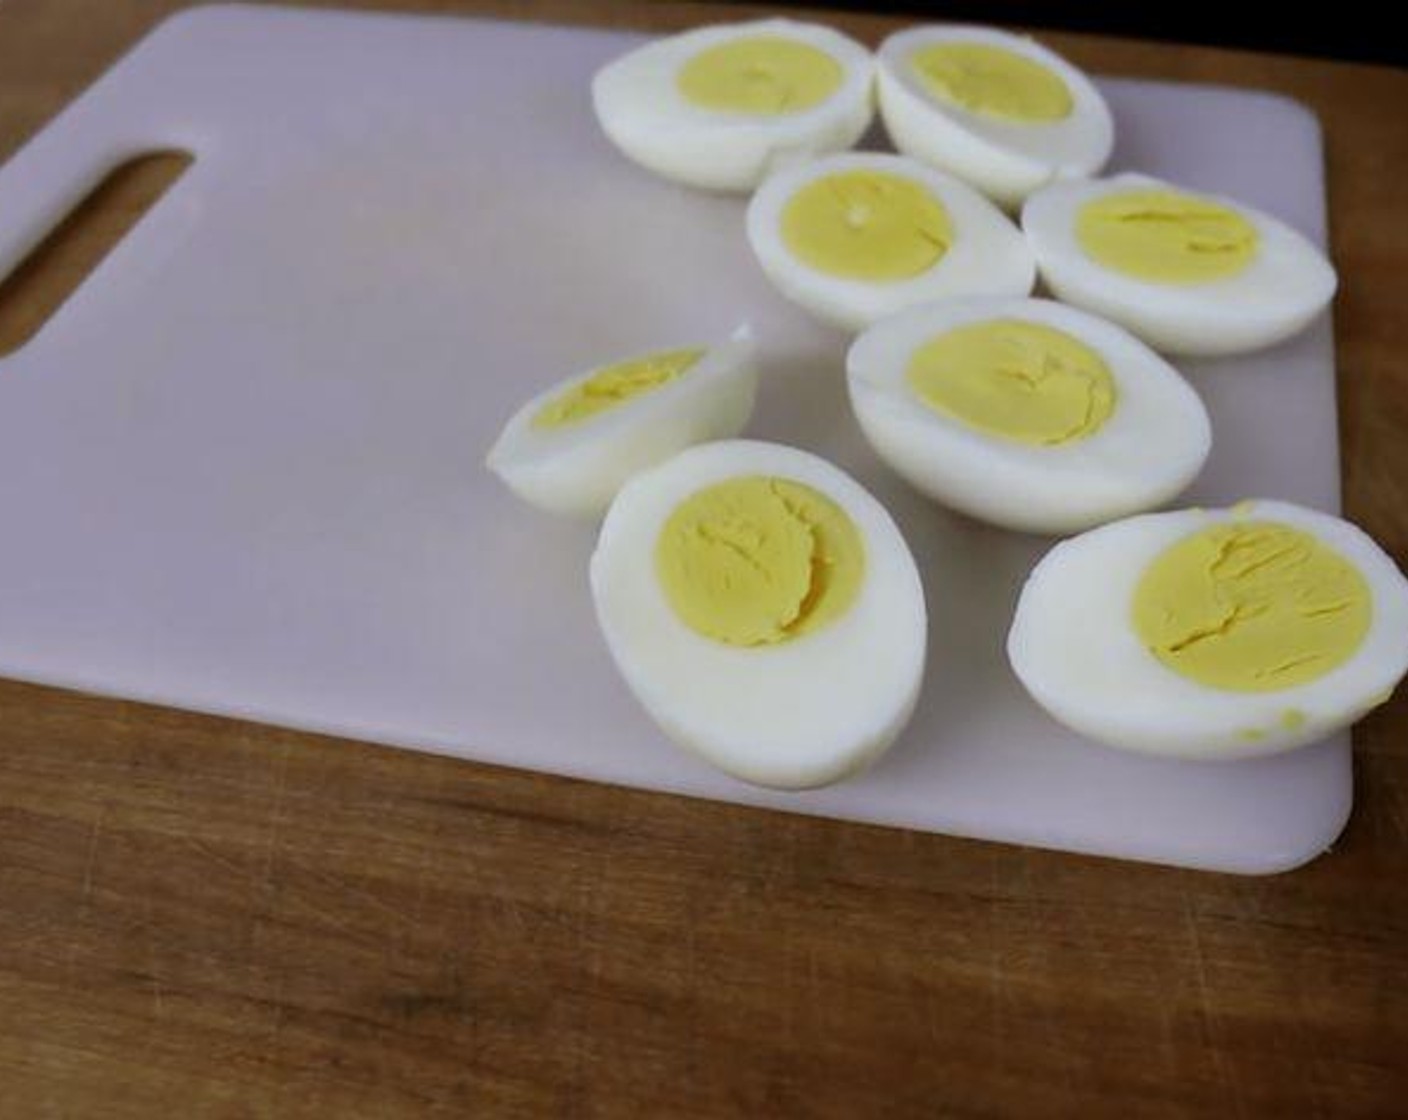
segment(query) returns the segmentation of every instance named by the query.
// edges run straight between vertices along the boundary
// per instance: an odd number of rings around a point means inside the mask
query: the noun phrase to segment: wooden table
[[[10,683],[0,685],[0,1116],[26,1117],[537,1115],[559,1116],[1356,1115],[1408,1114],[1408,692],[1368,719],[1357,732],[1357,810],[1337,849],[1299,872],[1264,880],[1221,877],[687,802]],[[1335,256],[1344,280],[1337,310],[1346,508],[1404,563],[1408,551],[1408,173],[1408,72],[1055,34],[1052,43],[1093,71],[1276,88],[1311,103],[1327,127]],[[177,2],[173,0],[6,0],[0,7],[0,158],[6,156]],[[597,3],[462,5],[463,9],[670,29],[718,15],[724,8]],[[50,255],[0,292],[0,345],[15,342],[76,267],[68,250]],[[78,222],[76,243],[106,244],[153,186],[138,174]],[[883,19],[825,17],[873,42],[890,26]]]

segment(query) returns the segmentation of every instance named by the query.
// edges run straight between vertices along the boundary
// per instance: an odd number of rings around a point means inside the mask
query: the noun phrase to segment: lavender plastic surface
[[[815,325],[767,286],[744,243],[742,199],[702,195],[655,180],[618,157],[594,126],[586,90],[591,73],[641,37],[545,26],[228,7],[197,9],[162,26],[0,171],[0,274],[109,167],[129,155],[174,144],[196,154],[191,169],[30,344],[0,362],[0,669],[6,675],[581,777],[815,814],[1213,869],[1267,873],[1311,859],[1339,834],[1351,801],[1348,737],[1275,759],[1225,765],[1165,762],[1092,747],[1051,722],[1020,692],[1000,652],[1017,587],[1046,542],[987,529],[929,505],[884,471],[861,440],[842,393],[843,336]],[[746,318],[761,337],[766,372],[751,435],[817,449],[853,472],[894,511],[922,566],[932,618],[929,679],[911,728],[869,775],[803,796],[754,790],[716,773],[664,742],[618,681],[594,625],[585,572],[594,532],[520,507],[480,465],[497,428],[525,395],[577,369],[641,348],[720,338]],[[1273,96],[1204,87],[1107,80],[1121,138],[1114,163],[1245,198],[1323,241],[1325,203],[1318,124],[1300,106]],[[1289,344],[1253,357],[1187,366],[1213,412],[1216,450],[1189,503],[1275,496],[1335,510],[1338,482],[1331,331],[1326,320]]]

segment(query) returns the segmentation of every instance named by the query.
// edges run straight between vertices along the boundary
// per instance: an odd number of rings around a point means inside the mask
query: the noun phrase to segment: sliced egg
[[[747,214],[748,240],[763,270],[783,295],[823,320],[846,329],[860,330],[882,317],[923,302],[959,295],[1027,295],[1035,279],[1035,260],[1019,230],[987,199],[955,178],[905,157],[871,153],[851,153],[826,157],[778,172],[767,180],[750,201]]]
[[[648,43],[604,67],[593,79],[592,96],[597,119],[608,138],[630,159],[661,176],[698,188],[748,192],[782,161],[851,148],[873,119],[873,65],[870,53],[859,43],[827,27],[782,18],[704,27]]]
[[[1032,192],[1053,179],[1090,176],[1108,160],[1114,140],[1113,119],[1102,94],[1081,71],[1032,39],[989,28],[955,25],[933,25],[906,29],[887,38],[878,51],[877,82],[881,115],[898,151],[959,176],[1005,207],[1016,207]]]
[[[1125,174],[1101,180],[1056,182],[1033,195],[1023,208],[1022,223],[1036,255],[1043,280],[1057,297],[1120,323],[1158,349],[1186,355],[1223,355],[1261,348],[1296,334],[1327,306],[1336,289],[1336,273],[1322,252],[1297,231],[1265,213],[1225,197],[1186,190],[1143,175]]]
[[[1123,329],[1084,312],[1048,300],[981,298],[927,304],[880,321],[856,339],[846,356],[850,401],[862,429],[878,456],[921,492],[957,510],[1009,529],[1063,534],[1158,505],[1182,491],[1200,471],[1211,446],[1210,423],[1200,397],[1173,367]]]
[[[918,695],[926,646],[925,603],[916,565],[904,540],[884,508],[848,475],[819,457],[790,447],[754,441],[722,441],[693,448],[627,482],[607,513],[589,571],[598,620],[615,663],[638,700],[671,739],[733,776],[760,785],[792,789],[824,786],[859,770],[882,753],[906,724]]]
[[[1280,501],[1250,501],[1225,510],[1191,510],[1139,516],[1107,525],[1059,544],[1038,563],[1022,591],[1007,644],[1010,663],[1032,697],[1059,721],[1100,742],[1127,750],[1200,759],[1231,759],[1285,751],[1326,737],[1385,701],[1408,668],[1408,583],[1389,557],[1361,530],[1338,518]]]
[[[691,444],[738,434],[751,416],[757,387],[756,348],[750,329],[743,327],[724,343],[710,347],[686,347],[651,352],[588,370],[548,389],[528,401],[510,418],[488,455],[487,464],[521,499],[550,512],[582,516],[600,516],[630,475],[670,457]]]

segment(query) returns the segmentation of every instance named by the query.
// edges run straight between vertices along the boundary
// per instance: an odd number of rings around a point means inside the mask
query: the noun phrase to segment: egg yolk
[[[914,350],[906,371],[906,382],[920,401],[935,412],[986,434],[1021,444],[1042,447],[1059,446],[1087,438],[1101,428],[1115,409],[1116,391],[1111,373],[1099,354],[1071,335],[1045,325],[1019,320],[992,320],[964,325],[942,333]]]
[[[927,92],[940,101],[976,114],[1022,124],[1049,123],[1067,118],[1073,110],[1073,99],[1064,81],[1049,68],[1017,52],[997,46],[971,42],[947,42],[920,48],[911,54],[909,62]]]
[[[943,259],[955,236],[947,209],[921,184],[903,176],[868,170],[857,170],[822,176],[797,190],[782,209],[781,235],[788,250],[803,263],[820,272],[846,279],[886,282],[909,279],[926,271]]]
[[[679,91],[689,103],[704,109],[753,115],[775,115],[798,112],[819,105],[839,89],[844,77],[841,65],[822,49],[779,36],[764,35],[737,39],[699,51],[681,69],[676,80]]]
[[[1233,277],[1248,268],[1256,254],[1260,238],[1254,225],[1234,209],[1194,195],[1163,189],[1141,189],[1111,193],[1083,204],[1075,221],[1076,240],[1085,254],[1106,267],[1141,280],[1170,284],[1196,284]]]
[[[687,498],[669,516],[655,544],[655,571],[669,603],[681,621],[703,636],[732,646],[749,647],[781,643],[812,632],[842,616],[853,605],[863,581],[865,561],[861,537],[850,517],[832,500],[805,484],[777,477],[745,476],[710,485]]]
[[[1241,692],[1273,691],[1303,684],[1321,677],[1351,658],[1369,630],[1372,594],[1359,569],[1310,534],[1276,522],[1245,521],[1219,524],[1186,537],[1161,553],[1142,574],[1133,598],[1133,624],[1139,640],[1167,667],[1196,682],[1213,688]]]
[[[602,368],[549,401],[534,414],[530,425],[536,429],[550,429],[575,424],[614,408],[628,400],[658,388],[677,378],[698,362],[705,352],[701,347],[660,352]]]

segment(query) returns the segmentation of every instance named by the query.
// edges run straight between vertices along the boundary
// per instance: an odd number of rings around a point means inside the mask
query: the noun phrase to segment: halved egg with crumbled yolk
[[[599,622],[614,662],[645,709],[670,738],[736,778],[779,788],[807,788],[832,783],[867,766],[889,746],[909,718],[920,688],[926,644],[925,603],[914,560],[896,526],[878,502],[841,470],[815,455],[780,445],[748,440],[702,444],[629,481],[607,513],[591,564],[591,584]]]
[[[862,430],[880,458],[924,494],[972,516],[1010,529],[1051,533],[1073,532],[1159,505],[1180,493],[1199,473],[1211,448],[1211,426],[1198,394],[1173,367],[1121,327],[1050,300],[977,298],[930,303],[880,321],[856,339],[847,354],[847,382],[852,406]]]
[[[1054,183],[1029,197],[1021,217],[1045,283],[1060,299],[1118,322],[1159,350],[1190,355],[1232,354],[1271,345],[1299,332],[1327,306],[1336,288],[1336,273],[1322,252],[1300,233],[1266,213],[1230,198],[1187,189],[1141,175],[1125,174],[1102,180]]]
[[[1408,582],[1389,557],[1361,530],[1338,518],[1284,502],[1256,501],[1221,510],[1189,510],[1127,518],[1059,544],[1036,565],[1021,595],[1007,645],[1012,666],[1032,696],[1058,720],[1108,745],[1132,750],[1206,759],[1237,758],[1286,750],[1323,738],[1385,701],[1408,669]]]

